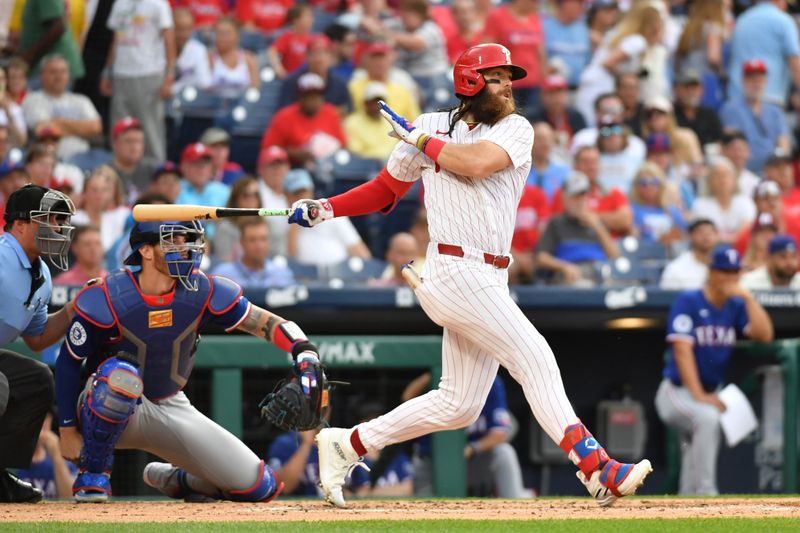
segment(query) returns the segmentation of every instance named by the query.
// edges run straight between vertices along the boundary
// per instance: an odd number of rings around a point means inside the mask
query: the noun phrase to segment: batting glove
[[[425,133],[414,127],[412,123],[407,120],[393,111],[383,100],[379,100],[379,111],[384,118],[391,126],[393,131],[388,134],[414,146],[417,146],[419,140]]]
[[[319,200],[303,199],[297,201],[291,206],[292,211],[288,219],[289,224],[294,223],[304,227],[312,227],[326,220],[334,218],[333,209],[328,200],[323,198]]]

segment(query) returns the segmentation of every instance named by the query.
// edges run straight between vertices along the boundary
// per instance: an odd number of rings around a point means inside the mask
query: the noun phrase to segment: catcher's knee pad
[[[252,487],[242,490],[233,490],[229,491],[229,498],[233,501],[247,502],[270,501],[278,495],[283,486],[278,480],[274,472],[270,467],[265,465],[263,459],[259,464],[259,474],[256,482]]]
[[[130,358],[117,356],[109,359],[102,363],[93,377],[90,388],[81,407],[81,431],[85,444],[81,450],[80,465],[81,470],[96,473],[109,472],[112,466],[114,448],[135,409],[144,389],[137,363]]]

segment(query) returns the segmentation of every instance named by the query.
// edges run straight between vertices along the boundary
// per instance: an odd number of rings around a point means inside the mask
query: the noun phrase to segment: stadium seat
[[[659,261],[666,261],[668,258],[668,249],[661,243],[637,238],[632,236],[629,236],[622,239],[620,248],[623,254],[627,257],[632,260],[646,261],[650,260]]]
[[[599,271],[599,277],[605,286],[653,285],[658,283],[663,265],[659,263],[651,263],[643,261],[632,260],[624,256],[618,258],[607,263],[602,263],[598,265]]]
[[[432,112],[452,107],[458,104],[458,100],[453,91],[453,82],[452,77],[449,73],[445,75],[425,77],[415,77],[414,80],[418,85],[423,101],[422,112]]]
[[[337,21],[338,14],[319,9],[314,9],[314,14],[313,12],[314,19],[312,27],[312,33],[321,33],[329,26]]]
[[[315,265],[304,264],[292,259],[287,259],[287,264],[294,275],[296,281],[303,283],[310,282],[315,282],[319,280],[319,268]]]
[[[320,161],[319,166],[318,178],[329,196],[341,193],[357,185],[365,182],[375,177],[383,167],[383,161],[363,158],[343,149],[338,151],[331,156]]]
[[[262,31],[242,30],[240,33],[240,47],[256,54],[266,49],[269,45],[269,41]]]
[[[321,278],[328,280],[338,279],[346,283],[363,283],[370,279],[379,278],[387,266],[387,262],[376,259],[363,259],[356,257],[351,257],[346,260],[335,265],[323,266],[319,268]]]
[[[170,140],[170,154],[179,153],[183,146],[197,141],[204,131],[215,124],[223,116],[230,105],[230,102],[218,96],[190,86],[186,88],[173,98],[170,112],[175,118],[174,134]]]
[[[76,166],[84,172],[86,173],[90,172],[97,167],[103,164],[109,163],[112,160],[113,156],[110,152],[104,149],[93,148],[88,151],[75,154],[70,157],[66,162]]]

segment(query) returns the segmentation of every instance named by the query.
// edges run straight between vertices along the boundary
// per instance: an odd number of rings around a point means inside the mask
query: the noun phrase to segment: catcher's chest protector
[[[199,285],[198,291],[188,291],[177,283],[173,299],[164,298],[164,305],[151,306],[145,302],[130,272],[123,270],[109,275],[106,280],[110,306],[115,314],[122,337],[121,341],[113,344],[115,351],[126,351],[137,357],[144,386],[144,395],[150,399],[159,399],[173,395],[184,387],[194,366],[194,354],[198,328],[208,302],[211,285],[207,277],[202,273],[198,275]]]

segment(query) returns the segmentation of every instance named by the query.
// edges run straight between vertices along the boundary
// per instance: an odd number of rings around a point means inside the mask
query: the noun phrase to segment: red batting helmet
[[[505,46],[494,43],[475,45],[463,52],[454,65],[454,80],[455,94],[465,96],[475,96],[485,85],[485,80],[480,71],[494,67],[506,66],[511,67],[512,73],[511,80],[517,80],[526,77],[527,73],[525,69],[513,64],[511,60],[510,52]]]

